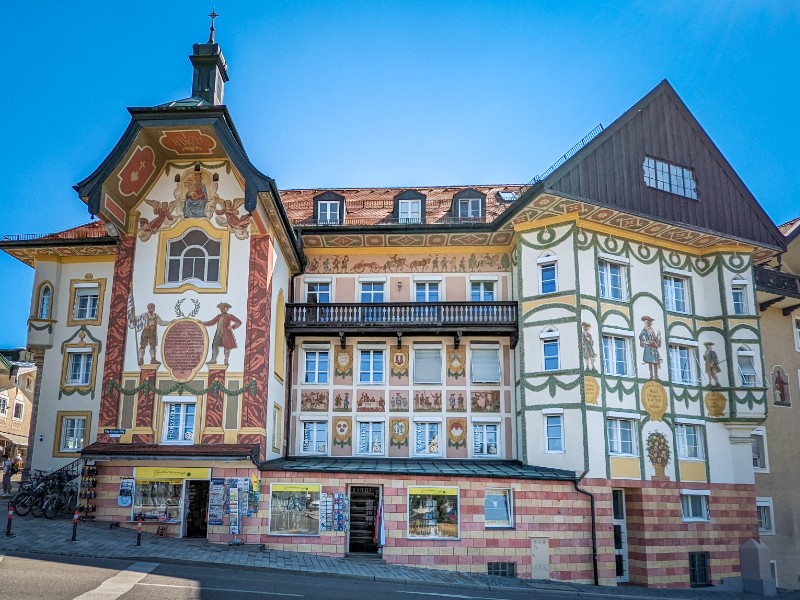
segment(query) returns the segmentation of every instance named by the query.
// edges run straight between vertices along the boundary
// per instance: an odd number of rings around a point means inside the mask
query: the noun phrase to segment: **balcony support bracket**
[[[346,336],[344,331],[339,331],[338,334],[339,336],[341,350],[346,348]]]
[[[460,344],[462,336],[462,331],[459,330],[455,332],[454,337],[454,347],[456,350],[459,349]]]
[[[759,307],[761,312],[765,311],[771,306],[785,299],[785,296],[778,296],[771,299],[760,303]]]
[[[396,334],[397,340],[397,348],[398,350],[401,349],[402,335],[403,335],[401,331],[400,333],[399,330]]]
[[[800,308],[800,304],[795,304],[793,305],[782,309],[782,312],[783,316],[789,316],[791,313]]]

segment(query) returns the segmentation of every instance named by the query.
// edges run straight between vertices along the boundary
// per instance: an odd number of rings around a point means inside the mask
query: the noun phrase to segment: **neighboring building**
[[[195,44],[193,97],[155,107],[130,109],[132,122],[104,163],[75,189],[102,222],[37,239],[10,239],[0,248],[37,268],[28,345],[44,368],[37,435],[53,443],[51,452],[37,450],[33,465],[61,465],[80,455],[98,466],[97,518],[127,523],[142,514],[149,529],[225,543],[234,536],[273,548],[337,555],[380,550],[386,562],[607,584],[629,581],[656,587],[701,585],[739,574],[738,546],[758,534],[753,470],[749,467],[751,432],[764,420],[766,401],[752,266],[785,250],[783,238],[667,82],[663,82],[607,129],[580,145],[533,185],[280,191],[250,163],[221,96],[227,71],[218,44]]]
[[[767,380],[769,417],[763,426],[753,433],[753,466],[755,473],[760,538],[773,552],[774,573],[779,587],[796,590],[800,588],[800,494],[796,480],[797,466],[800,462],[800,447],[797,443],[796,433],[800,423],[800,294],[800,219],[796,219],[780,227],[785,236],[788,249],[785,254],[755,268],[757,299],[760,311],[760,326],[764,343],[764,361]]]
[[[34,390],[37,384],[37,370],[28,351],[17,349],[12,350],[0,350],[0,454],[7,454],[13,459],[20,455],[27,465],[29,458],[29,434],[32,422]]]

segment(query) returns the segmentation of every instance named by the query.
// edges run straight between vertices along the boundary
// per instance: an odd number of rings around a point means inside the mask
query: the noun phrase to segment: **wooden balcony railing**
[[[756,266],[754,270],[756,286],[757,290],[780,296],[787,296],[795,298],[800,298],[800,278],[792,274],[779,271],[771,268]]]
[[[416,335],[438,335],[450,333],[474,333],[502,335],[510,335],[517,342],[517,302],[436,302],[432,303],[386,303],[286,304],[286,331],[289,336],[304,334],[340,334],[391,335],[407,332]]]

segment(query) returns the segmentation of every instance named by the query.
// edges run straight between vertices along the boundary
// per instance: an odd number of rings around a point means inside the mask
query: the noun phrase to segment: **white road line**
[[[74,600],[115,600],[132,589],[134,586],[156,568],[160,565],[158,563],[140,562],[136,562],[129,567],[103,582],[100,586],[76,597]]]
[[[168,584],[151,583],[138,583],[135,585],[172,588],[195,589],[201,591],[238,592],[236,593],[254,594],[274,596],[283,596],[303,598],[305,596],[301,594],[282,593],[240,589],[207,587],[202,585],[190,585]]]
[[[398,591],[397,593],[439,597],[454,598],[466,599],[475,600],[507,600],[507,599],[491,597],[484,597],[463,595],[451,594],[437,593],[427,592],[405,591]]]

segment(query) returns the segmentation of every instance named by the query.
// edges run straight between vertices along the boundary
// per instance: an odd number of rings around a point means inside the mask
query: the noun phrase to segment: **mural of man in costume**
[[[709,341],[704,343],[706,350],[703,356],[705,367],[705,372],[708,378],[710,385],[716,386],[720,386],[720,383],[717,374],[721,372],[720,363],[718,355],[713,348],[714,343]]]
[[[216,306],[221,312],[211,320],[206,322],[202,322],[203,325],[208,326],[216,325],[216,330],[212,342],[211,360],[207,364],[217,364],[217,360],[220,348],[222,348],[224,353],[224,364],[229,365],[229,355],[231,350],[237,347],[233,331],[242,325],[242,321],[227,311],[231,308],[230,304],[223,302]]]
[[[146,312],[136,317],[135,328],[137,331],[141,331],[141,337],[138,349],[138,364],[143,365],[145,349],[149,346],[150,364],[161,364],[156,360],[157,332],[157,326],[168,326],[172,321],[164,321],[155,311],[155,303],[148,303]]]
[[[584,368],[588,370],[596,370],[595,363],[597,356],[594,347],[593,337],[590,331],[591,324],[587,322],[582,322],[582,334],[581,341],[582,355],[584,363]]]
[[[658,371],[661,361],[659,349],[662,344],[661,334],[653,329],[652,325],[654,318],[647,316],[641,317],[645,325],[639,335],[640,346],[643,348],[643,362],[648,364],[650,380],[658,380]]]

